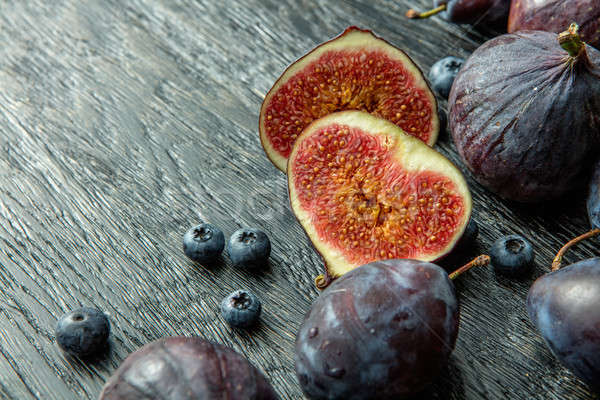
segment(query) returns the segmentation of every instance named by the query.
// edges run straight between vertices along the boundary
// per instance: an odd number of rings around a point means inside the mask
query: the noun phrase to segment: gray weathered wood
[[[370,29],[405,50],[426,71],[437,58],[447,55],[466,56],[494,32],[481,33],[467,26],[454,26],[437,17],[427,21],[408,21],[402,16],[408,7],[427,8],[427,0],[326,1],[258,0],[237,1],[187,0],[80,0],[32,1],[3,0],[0,9],[0,399],[95,399],[108,376],[128,353],[154,339],[168,335],[197,335],[223,343],[243,353],[266,374],[283,399],[303,399],[294,374],[293,349],[295,333],[316,292],[312,281],[323,266],[288,207],[285,177],[267,160],[258,141],[257,120],[263,96],[288,63],[352,23]],[[499,200],[469,178],[481,231],[476,249],[450,257],[443,264],[450,268],[487,249],[493,240],[507,233],[523,233],[534,241],[537,259],[534,275],[519,281],[498,277],[489,269],[474,271],[457,282],[462,307],[461,330],[450,367],[422,398],[435,399],[585,399],[598,398],[553,358],[527,319],[523,301],[533,279],[548,270],[553,255],[565,240],[587,229],[581,191],[565,201],[528,208]],[[242,226],[260,226],[269,233],[274,246],[269,268],[257,275],[233,268],[225,257],[214,267],[204,268],[187,261],[181,249],[182,234],[201,218],[219,225],[227,235]],[[82,304],[95,306],[110,312],[113,329],[110,355],[89,365],[65,357],[54,343],[54,324],[61,313]],[[219,317],[218,304],[227,293],[243,286],[259,293],[265,308],[260,326],[250,332],[235,332]],[[598,252],[592,240],[569,253],[568,260],[576,260]],[[437,148],[461,166],[449,137],[442,137]]]

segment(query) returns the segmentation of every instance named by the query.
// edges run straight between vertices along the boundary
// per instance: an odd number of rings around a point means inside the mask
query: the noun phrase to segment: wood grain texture
[[[312,279],[322,271],[322,263],[289,210],[285,176],[269,163],[260,146],[257,129],[259,107],[266,92],[288,63],[352,24],[371,29],[405,50],[425,71],[445,54],[465,57],[493,33],[452,25],[437,17],[424,21],[408,21],[402,16],[408,7],[428,8],[428,1],[406,0],[343,1],[309,0],[127,0],[3,0],[0,9],[0,399],[96,399],[104,382],[127,354],[144,344],[166,335],[198,335],[234,348],[265,372],[282,399],[303,399],[293,368],[293,345],[297,329],[317,292]],[[476,219],[481,228],[477,248],[450,257],[442,263],[449,269],[486,250],[495,239],[507,233],[522,233],[534,240],[537,266],[533,275],[520,281],[496,277],[490,268],[468,274],[457,282],[462,309],[460,334],[452,360],[444,375],[420,399],[591,399],[598,398],[553,358],[528,320],[523,303],[532,280],[547,271],[554,254],[567,239],[588,229],[581,190],[576,190],[567,200],[533,207],[518,206],[498,199],[467,177],[473,191]],[[225,256],[211,268],[194,265],[184,257],[180,244],[185,231],[202,218],[221,227],[227,236],[241,226],[260,226],[271,236],[273,249],[269,267],[256,275],[233,268]],[[54,326],[59,315],[79,305],[95,306],[110,313],[113,327],[111,351],[106,358],[87,364],[64,356],[54,343]],[[251,332],[235,332],[222,321],[217,306],[227,293],[242,287],[254,290],[263,299],[263,321]],[[597,254],[597,241],[590,241],[569,253],[566,262]],[[464,170],[449,138],[442,137],[436,147]]]

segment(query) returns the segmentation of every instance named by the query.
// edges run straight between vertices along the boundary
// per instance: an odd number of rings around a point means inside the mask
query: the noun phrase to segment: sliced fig
[[[106,383],[100,395],[99,400],[162,400],[166,399],[189,400],[219,400],[223,399],[238,400],[274,400],[278,398],[275,392],[263,375],[242,356],[229,348],[197,337],[168,337],[150,343],[130,354]]]
[[[285,172],[287,159],[295,141],[305,127],[314,120],[334,112],[346,110],[362,110],[386,119],[401,127],[405,132],[416,137],[431,146],[436,142],[439,128],[436,101],[421,71],[406,54],[367,30],[351,27],[339,36],[319,46],[287,68],[265,97],[261,108],[259,126],[261,142],[267,155],[278,168]]]
[[[288,162],[288,182],[291,207],[309,237],[325,261],[327,275],[316,284],[323,287],[332,279],[361,265],[382,259],[407,258],[429,261],[439,259],[452,249],[463,234],[471,213],[471,197],[463,175],[449,160],[417,139],[406,134],[398,127],[390,122],[361,111],[344,111],[321,118],[307,127],[294,146]]]
[[[459,154],[478,181],[492,191],[507,199],[529,203],[549,200],[562,195],[588,174],[591,163],[600,151],[600,52],[582,42],[577,33],[577,26],[573,25],[569,30],[559,35],[540,31],[526,31],[498,36],[479,47],[467,60],[454,81],[449,98],[449,127]]]

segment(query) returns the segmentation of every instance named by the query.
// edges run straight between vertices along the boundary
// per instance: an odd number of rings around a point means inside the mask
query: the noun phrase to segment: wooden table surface
[[[438,17],[425,21],[408,21],[402,16],[409,7],[425,8],[431,4],[424,0],[224,0],[28,0],[3,0],[0,9],[0,399],[96,399],[104,382],[127,355],[145,343],[169,335],[197,335],[225,344],[244,354],[267,375],[282,399],[303,399],[294,371],[293,348],[296,330],[317,293],[312,279],[322,271],[322,263],[289,209],[285,176],[272,165],[262,151],[257,130],[259,109],[264,95],[286,66],[317,44],[340,33],[348,24],[368,28],[403,49],[427,72],[434,61],[446,55],[467,56],[493,33],[450,24]],[[534,278],[548,271],[553,255],[567,239],[588,229],[581,187],[565,200],[531,207],[510,204],[487,192],[467,174],[473,193],[475,218],[481,228],[476,247],[442,261],[449,270],[488,248],[498,236],[519,232],[532,239],[536,252],[535,272],[525,279],[513,280],[496,276],[490,268],[480,268],[456,281],[461,305],[461,329],[452,360],[440,379],[418,399],[591,399],[598,398],[554,359],[529,321],[524,306],[527,291]],[[266,230],[274,244],[269,267],[256,275],[233,268],[226,257],[210,269],[193,264],[182,253],[183,232],[202,219],[220,226],[227,236],[240,227],[255,226]],[[105,358],[89,364],[65,357],[55,344],[54,329],[58,316],[79,305],[90,305],[108,311],[112,323],[111,350]],[[262,323],[249,333],[231,330],[220,316],[218,305],[223,297],[237,288],[251,288],[263,299]],[[464,170],[448,135],[441,137],[436,147]],[[566,261],[574,261],[597,253],[593,240],[569,253]]]

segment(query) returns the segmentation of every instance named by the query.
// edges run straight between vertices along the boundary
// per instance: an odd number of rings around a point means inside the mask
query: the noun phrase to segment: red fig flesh
[[[504,198],[522,202],[538,202],[558,197],[573,188],[584,172],[589,171],[590,163],[600,150],[600,52],[580,41],[573,26],[574,32],[569,31],[559,36],[553,33],[534,31],[521,32],[499,36],[483,44],[467,60],[454,81],[449,98],[449,126],[459,154],[479,182]]]
[[[316,121],[307,127],[296,143],[288,161],[288,184],[292,209],[326,263],[328,278],[334,278],[363,264],[382,259],[409,258],[427,261],[438,259],[450,251],[461,236],[469,220],[471,209],[471,197],[461,172],[446,158],[417,139],[406,134],[394,124],[361,111],[346,111],[332,114]]]
[[[436,101],[420,70],[405,53],[367,31],[351,27],[338,37],[319,46],[290,66],[277,81],[266,96],[261,108],[259,126],[261,142],[269,158],[279,169],[284,170],[293,145],[303,129],[313,121],[330,113],[345,110],[362,110],[386,119],[398,125],[409,134],[417,137],[429,145],[433,145],[437,138],[439,127]]]

